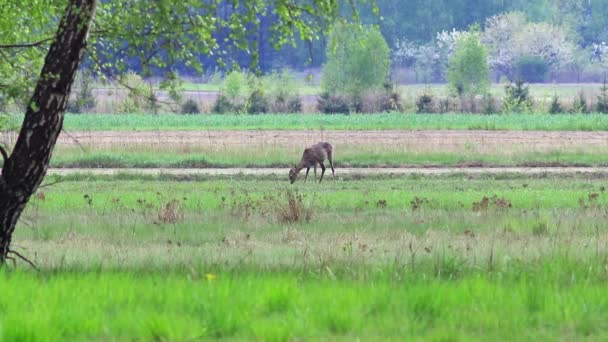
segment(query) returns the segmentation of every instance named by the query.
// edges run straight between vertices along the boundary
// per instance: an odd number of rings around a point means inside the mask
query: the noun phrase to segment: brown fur
[[[322,181],[326,168],[324,164],[323,164],[326,159],[328,160],[332,171],[332,177],[335,176],[335,172],[332,159],[333,153],[333,149],[332,145],[326,142],[320,142],[305,149],[300,163],[296,165],[290,170],[289,175],[290,182],[294,183],[298,174],[302,169],[306,168],[305,183],[310,169],[313,166],[316,182],[316,165],[319,164],[322,170],[322,171],[319,183]]]

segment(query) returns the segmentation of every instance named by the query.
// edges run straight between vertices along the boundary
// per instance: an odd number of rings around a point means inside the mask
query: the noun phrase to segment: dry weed
[[[282,196],[270,202],[271,210],[274,213],[277,220],[282,223],[289,223],[308,222],[313,218],[314,210],[313,206],[305,202],[303,195],[290,191],[286,191],[284,196]]]
[[[157,216],[159,223],[171,224],[175,224],[181,222],[184,218],[184,214],[183,210],[179,201],[175,199],[173,199],[160,208]]]

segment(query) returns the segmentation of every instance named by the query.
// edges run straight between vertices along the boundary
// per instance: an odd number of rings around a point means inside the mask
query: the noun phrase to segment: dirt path
[[[608,149],[608,132],[554,132],[532,131],[468,131],[424,130],[414,131],[402,130],[380,131],[340,131],[300,130],[296,131],[274,130],[261,130],[257,131],[116,131],[70,132],[61,134],[58,143],[60,147],[81,146],[93,148],[121,148],[142,147],[147,149],[195,147],[202,148],[271,148],[298,149],[309,144],[321,141],[330,141],[338,151],[343,146],[350,148],[361,146],[382,148],[384,146],[412,151],[440,151],[447,152],[458,151],[484,153],[500,151],[506,149],[517,151],[535,151],[539,152],[565,149],[585,151],[589,149]],[[10,147],[11,136],[5,134],[0,136]]]
[[[409,175],[413,174],[428,175],[463,174],[495,174],[516,173],[532,175],[545,174],[553,174],[557,175],[564,174],[608,174],[608,167],[499,167],[495,168],[344,168],[336,170],[336,176],[345,175]],[[247,175],[284,175],[287,180],[288,168],[238,168],[216,169],[169,169],[151,168],[149,169],[50,169],[48,175],[67,175],[79,173],[88,173],[98,175],[132,174],[147,175],[159,175],[163,174],[176,175],[236,175],[240,174]],[[325,177],[331,178],[331,173],[326,173]],[[313,176],[312,171],[309,177]]]

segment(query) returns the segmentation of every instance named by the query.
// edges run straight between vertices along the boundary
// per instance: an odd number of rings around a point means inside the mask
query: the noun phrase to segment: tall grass
[[[454,279],[432,276],[424,273],[408,274],[398,269],[386,268],[371,272],[350,271],[351,276],[336,276],[329,269],[323,274],[216,272],[209,270],[193,270],[188,274],[64,273],[35,275],[26,273],[0,274],[0,290],[9,295],[0,297],[3,314],[0,321],[2,339],[36,341],[98,339],[188,340],[193,339],[253,339],[283,341],[292,339],[439,340],[509,340],[515,336],[524,340],[573,338],[605,339],[607,324],[603,318],[608,308],[605,283],[591,265],[564,265],[557,262],[550,262],[524,272],[519,268],[499,275],[470,273]]]

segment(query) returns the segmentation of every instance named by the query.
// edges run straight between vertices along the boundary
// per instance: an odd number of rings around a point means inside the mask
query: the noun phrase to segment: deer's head
[[[289,179],[291,184],[293,184],[296,180],[298,172],[297,170],[297,166],[295,164],[294,167],[290,169],[289,174]]]

